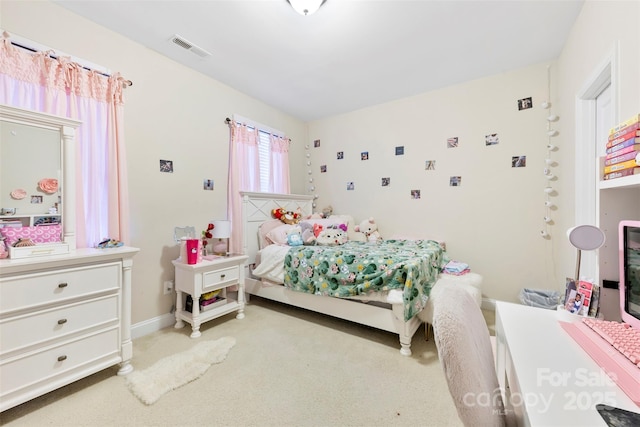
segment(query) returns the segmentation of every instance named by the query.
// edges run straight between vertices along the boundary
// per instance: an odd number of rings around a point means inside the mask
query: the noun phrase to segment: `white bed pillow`
[[[270,244],[287,245],[287,235],[290,230],[296,226],[289,224],[281,224],[281,225],[274,228],[265,235],[266,242],[270,242]]]
[[[267,236],[268,233],[279,226],[283,225],[282,221],[275,219],[267,220],[262,223],[259,227],[258,231],[259,243],[259,250],[273,243]]]

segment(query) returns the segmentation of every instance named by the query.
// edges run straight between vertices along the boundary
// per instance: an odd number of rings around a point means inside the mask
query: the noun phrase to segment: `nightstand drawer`
[[[5,355],[17,350],[33,345],[40,345],[48,340],[69,336],[100,325],[103,327],[108,324],[117,325],[118,319],[118,295],[114,295],[89,301],[83,301],[58,308],[46,310],[27,315],[11,317],[0,321],[0,337],[2,337],[2,347],[0,351],[0,355]]]
[[[12,312],[18,310],[43,304],[51,304],[69,299],[112,290],[116,293],[120,286],[120,264],[104,264],[106,265],[93,266],[24,275],[17,277],[8,277],[1,280],[0,295],[0,310],[4,313]]]
[[[203,274],[203,293],[215,290],[231,284],[235,284],[239,279],[239,267],[237,266],[227,268],[208,272]]]

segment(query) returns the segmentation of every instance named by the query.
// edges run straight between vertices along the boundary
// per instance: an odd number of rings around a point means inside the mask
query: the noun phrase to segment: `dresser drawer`
[[[239,267],[237,266],[221,269],[209,272],[203,274],[203,293],[212,291],[238,282],[239,278]]]
[[[32,314],[16,316],[0,320],[0,336],[2,340],[0,355],[5,355],[19,349],[33,345],[37,345],[51,339],[64,337],[84,331],[97,326],[107,326],[111,321],[112,325],[118,325],[118,298],[116,294],[91,300],[79,302],[52,309],[39,311]]]
[[[5,395],[36,383],[45,382],[55,376],[62,376],[83,365],[93,364],[102,359],[113,359],[119,357],[119,351],[118,332],[117,327],[109,330],[54,347],[49,347],[42,351],[19,358],[9,358],[0,362],[0,395]]]
[[[14,277],[8,277],[0,279],[0,311],[4,313],[44,304],[49,304],[83,296],[111,290],[117,291],[121,284],[120,266],[119,262],[110,264],[98,265],[59,270],[52,272],[33,273]]]

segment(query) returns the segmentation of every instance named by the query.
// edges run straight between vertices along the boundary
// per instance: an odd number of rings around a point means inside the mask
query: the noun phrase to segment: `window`
[[[270,149],[270,134],[264,131],[260,130],[258,131],[259,139],[259,157],[260,179],[260,192],[270,192],[270,184],[269,186],[271,172]]]

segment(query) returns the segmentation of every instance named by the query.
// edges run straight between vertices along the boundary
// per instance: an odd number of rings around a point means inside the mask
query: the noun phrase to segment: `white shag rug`
[[[156,402],[161,396],[170,391],[178,388],[202,376],[212,364],[223,362],[229,351],[236,343],[236,339],[231,337],[224,337],[216,340],[203,341],[186,351],[163,358],[150,367],[140,371],[135,371],[127,376],[127,385],[131,392],[145,404],[150,405]]]

